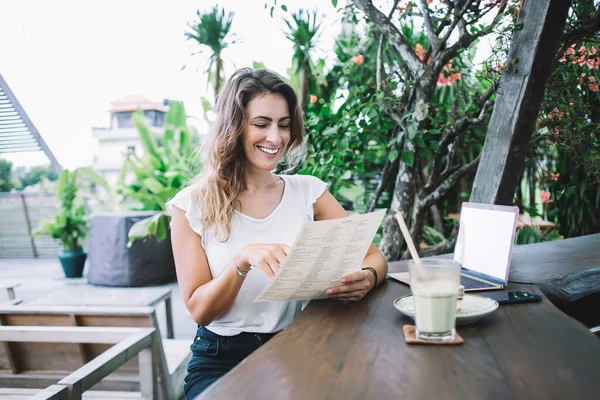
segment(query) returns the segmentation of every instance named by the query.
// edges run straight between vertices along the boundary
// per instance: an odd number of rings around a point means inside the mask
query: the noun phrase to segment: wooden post
[[[564,28],[571,0],[549,0],[545,1],[525,0],[522,7],[518,21],[523,27],[514,33],[511,47],[500,85],[489,125],[480,163],[476,175],[470,201],[482,203],[511,205],[518,182],[542,101],[546,83],[551,71],[553,62]]]
[[[38,258],[38,255],[34,240],[32,236],[32,228],[28,210],[24,194],[20,192],[20,195],[25,217],[28,231],[28,235],[30,240],[31,245],[34,258]]]

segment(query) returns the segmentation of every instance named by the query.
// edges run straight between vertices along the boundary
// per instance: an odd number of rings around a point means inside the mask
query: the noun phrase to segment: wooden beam
[[[68,400],[68,387],[63,385],[52,385],[43,390],[39,392],[35,395],[31,397],[31,400]]]
[[[111,327],[75,327],[53,326],[0,326],[0,341],[9,342],[32,342],[55,343],[76,343],[81,342],[99,344],[114,344],[119,342],[141,332],[154,331],[154,328],[133,328]]]
[[[146,316],[151,314],[155,311],[153,307],[145,307],[141,306],[137,307],[107,306],[72,306],[50,305],[34,305],[24,304],[17,307],[11,306],[0,306],[0,314],[6,315],[17,314],[29,314],[52,315],[69,315],[73,314],[82,315],[103,315],[126,316]]]
[[[571,0],[554,0],[540,1],[526,0],[523,4],[517,24],[522,24],[522,28],[514,33],[508,60],[503,73],[486,137],[480,164],[477,171],[470,200],[479,203],[511,205],[542,101],[546,83],[551,71],[556,52],[565,24]]]
[[[69,387],[70,398],[74,400],[81,398],[82,393],[89,389],[105,377],[113,372],[127,361],[135,356],[142,350],[151,348],[152,344],[152,337],[156,331],[154,328],[141,328],[138,333],[118,343],[101,354],[85,365],[58,382],[59,385],[65,385]]]
[[[6,353],[11,370],[12,374],[17,374],[21,371],[17,360],[14,354],[15,353],[10,342],[4,341],[0,338],[0,343],[1,343],[5,353]],[[0,315],[0,329],[5,329],[4,325],[7,325],[6,321],[6,317],[4,315]]]
[[[80,353],[83,365],[90,361],[93,358],[90,354],[89,349],[86,343],[78,343]],[[84,326],[81,322],[81,318],[79,315],[71,314],[72,321],[74,326],[79,327]]]

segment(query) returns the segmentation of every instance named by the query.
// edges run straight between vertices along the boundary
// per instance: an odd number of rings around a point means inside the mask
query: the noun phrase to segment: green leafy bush
[[[192,170],[193,166],[191,162],[195,147],[192,133],[186,123],[186,113],[183,103],[175,101],[170,104],[166,119],[164,134],[159,139],[147,126],[140,111],[134,113],[133,118],[144,148],[144,155],[140,157],[133,153],[128,155],[125,161],[120,175],[117,192],[125,197],[137,202],[137,209],[162,211],[149,218],[140,221],[133,225],[129,232],[129,246],[136,240],[156,236],[159,241],[165,239],[167,235],[167,225],[169,218],[165,211],[165,204],[178,192],[189,184],[194,175]],[[133,177],[132,181],[127,181],[128,172],[133,172]]]

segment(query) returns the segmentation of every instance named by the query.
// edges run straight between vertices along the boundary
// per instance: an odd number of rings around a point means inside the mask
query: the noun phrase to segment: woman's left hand
[[[327,290],[327,294],[330,299],[334,299],[348,301],[360,301],[376,284],[374,274],[367,270],[360,270],[345,276],[340,280],[340,285],[334,286]]]

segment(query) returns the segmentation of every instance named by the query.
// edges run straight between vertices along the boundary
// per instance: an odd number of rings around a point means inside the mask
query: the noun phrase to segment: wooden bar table
[[[470,325],[458,325],[457,330],[466,341],[460,346],[406,345],[401,326],[414,323],[394,308],[393,299],[411,293],[407,286],[388,279],[360,302],[347,304],[328,300],[311,302],[291,325],[204,392],[200,399],[461,399],[591,399],[600,396],[600,341],[581,324],[560,311],[532,284],[511,283],[507,290],[526,290],[544,297],[542,302],[504,305],[487,317]],[[552,257],[570,273],[574,267],[566,261],[572,256],[574,264],[581,265],[581,255],[597,251],[599,235],[566,241],[568,245],[550,253],[537,250],[547,244],[523,246],[513,263],[524,277],[526,268],[519,268],[525,260],[533,269],[541,265],[559,274],[562,270],[551,262]],[[390,264],[390,272],[399,272],[406,269],[406,262]]]

